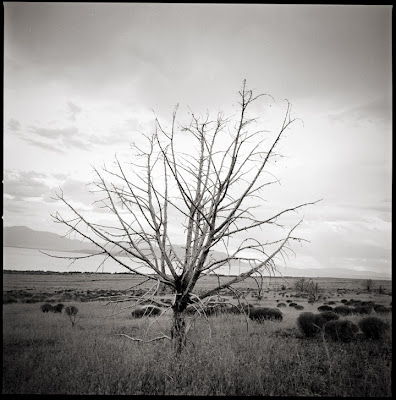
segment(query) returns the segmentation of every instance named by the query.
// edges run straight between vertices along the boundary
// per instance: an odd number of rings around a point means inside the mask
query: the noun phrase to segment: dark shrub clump
[[[366,306],[358,305],[357,307],[356,305],[352,311],[355,313],[362,314],[370,314],[370,313],[372,309],[370,306]]]
[[[141,318],[145,316],[156,316],[160,314],[161,313],[161,309],[159,307],[153,306],[144,306],[146,307],[138,308],[132,311],[132,316],[136,318]]]
[[[277,304],[277,307],[281,308],[282,307],[286,307],[286,304],[284,303],[281,303]]]
[[[379,318],[375,317],[367,317],[360,320],[358,324],[361,330],[367,338],[377,340],[383,337],[386,332],[389,328],[388,324]]]
[[[359,330],[358,326],[351,321],[347,320],[334,320],[326,323],[324,328],[326,336],[334,341],[348,342],[356,339],[356,335]]]
[[[265,320],[271,320],[282,321],[283,319],[283,315],[281,311],[279,309],[275,308],[266,308],[262,307],[264,308],[255,308],[250,310],[249,318],[258,322],[261,322]]]
[[[73,306],[67,306],[65,309],[66,314],[69,316],[75,316],[77,315],[79,310],[78,309],[77,307]]]
[[[294,307],[298,304],[294,302],[290,302],[292,303],[289,303],[290,308],[291,307]]]
[[[376,305],[375,304],[374,309],[376,313],[385,314],[390,312],[390,311],[386,306],[380,305]]]
[[[343,299],[342,298],[341,303],[346,303],[349,301],[347,299]]]
[[[57,304],[57,305],[53,307],[52,311],[56,313],[61,313],[64,307],[65,306],[61,303]]]
[[[325,305],[320,306],[318,307],[318,311],[322,312],[327,311],[333,311],[333,308],[331,306]]]
[[[297,310],[302,310],[305,308],[301,305],[299,305],[297,304],[294,308]]]
[[[345,316],[349,315],[353,312],[352,311],[349,307],[345,306],[336,306],[333,311],[338,314]]]
[[[47,303],[46,303],[42,305],[41,304],[40,310],[41,308],[41,311],[45,313],[48,312],[53,311],[53,306],[51,304]]]
[[[326,321],[321,314],[314,314],[310,312],[301,313],[297,319],[297,323],[299,328],[303,332],[306,337],[312,337],[318,334],[323,326],[326,322]]]
[[[327,322],[333,320],[338,320],[340,318],[338,314],[337,314],[332,311],[324,311],[320,314],[326,321]]]

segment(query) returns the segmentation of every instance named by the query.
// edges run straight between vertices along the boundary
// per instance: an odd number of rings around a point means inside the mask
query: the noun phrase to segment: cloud
[[[64,128],[49,128],[33,126],[29,126],[29,134],[20,134],[20,137],[27,142],[43,149],[61,153],[65,153],[64,149],[67,148],[71,149],[90,150],[90,144],[83,141],[84,135],[80,133],[79,129],[75,126]],[[32,135],[39,137],[41,140],[36,140]]]
[[[75,127],[63,128],[52,128],[54,129],[43,128],[32,126],[29,129],[31,133],[36,134],[43,137],[51,139],[56,139],[60,137],[69,138],[69,137],[77,134],[79,130]]]
[[[68,111],[70,115],[69,119],[70,118],[73,121],[75,121],[78,114],[82,112],[82,108],[81,108],[73,103],[69,101],[70,102],[67,102]]]
[[[390,124],[392,120],[392,99],[386,96],[384,96],[373,101],[366,103],[335,113],[329,115],[330,121],[334,123],[349,123],[359,127],[366,126],[375,126],[379,124]]]
[[[19,121],[15,119],[11,118],[8,123],[8,126],[11,131],[18,132],[20,129],[21,125]]]
[[[4,170],[4,193],[11,195],[17,199],[21,199],[31,197],[41,197],[51,189],[47,184],[43,182],[43,178],[47,178],[45,174],[39,173],[31,171]]]
[[[31,144],[38,147],[43,149],[53,151],[62,154],[65,152],[59,148],[49,144],[41,142],[31,138],[23,137],[22,138],[22,139]]]

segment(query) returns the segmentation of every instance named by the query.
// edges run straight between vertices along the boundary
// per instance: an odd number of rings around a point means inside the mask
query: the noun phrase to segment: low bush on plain
[[[279,303],[277,306],[277,307],[282,308],[282,307],[286,307],[286,304],[284,303]]]
[[[336,313],[340,315],[345,316],[349,315],[353,312],[352,311],[349,307],[345,306],[337,306],[332,310]]]
[[[326,322],[326,321],[321,314],[314,314],[310,312],[301,313],[297,319],[297,324],[303,334],[307,337],[312,337],[318,334],[323,326]]]
[[[338,320],[340,318],[339,315],[332,311],[324,311],[320,314],[326,321],[327,322],[333,320]]]
[[[298,303],[293,302],[289,303],[290,308],[291,307],[295,307],[295,306],[299,304],[296,304]]]
[[[380,305],[375,305],[374,308],[375,312],[381,314],[386,314],[390,312],[390,311],[386,306]]]
[[[325,305],[320,306],[318,307],[318,311],[322,312],[327,311],[333,311],[333,308],[331,306]]]
[[[275,308],[266,308],[262,307],[264,308],[255,308],[251,310],[250,311],[249,318],[258,322],[261,322],[265,320],[269,320],[282,321],[283,319],[283,315],[281,311],[279,309]]]
[[[359,321],[358,325],[361,330],[367,338],[377,340],[382,338],[389,329],[389,325],[385,322],[379,318],[375,317],[366,317]]]
[[[359,305],[354,307],[353,312],[359,314],[370,314],[372,309],[371,306],[365,306]]]
[[[159,307],[153,306],[148,306],[144,307],[138,308],[132,311],[132,313],[131,313],[134,318],[141,318],[145,316],[156,316],[160,314],[161,313],[161,309]]]
[[[57,304],[57,305],[53,307],[52,311],[56,313],[62,313],[63,307],[64,309],[64,304],[60,303]]]
[[[357,332],[359,331],[359,327],[351,321],[347,320],[334,320],[326,323],[324,327],[325,335],[326,337],[332,339],[330,340],[336,341],[349,342],[356,339]]]
[[[47,303],[46,303],[42,305],[41,306],[40,308],[42,312],[46,313],[52,311],[53,311],[53,306],[51,304]]]
[[[297,310],[303,310],[304,308],[304,306],[300,305],[297,304],[294,308]]]
[[[73,327],[78,322],[77,315],[79,311],[77,307],[73,306],[68,306],[65,308],[65,312],[69,319]]]

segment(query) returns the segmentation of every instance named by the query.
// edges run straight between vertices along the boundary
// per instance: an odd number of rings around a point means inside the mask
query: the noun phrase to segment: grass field
[[[336,396],[391,397],[392,345],[392,329],[380,340],[369,340],[358,334],[357,339],[348,343],[324,341],[322,337],[305,338],[296,325],[299,313],[309,311],[317,313],[317,309],[323,302],[308,304],[306,299],[294,297],[293,290],[280,291],[275,286],[259,301],[248,296],[243,300],[269,307],[276,307],[278,301],[292,300],[305,307],[302,312],[288,306],[282,310],[283,318],[281,322],[268,321],[260,324],[246,319],[240,314],[227,314],[197,319],[194,328],[190,332],[186,350],[177,358],[168,340],[161,340],[148,343],[134,342],[118,333],[148,339],[156,337],[162,333],[169,333],[170,321],[167,315],[156,321],[153,317],[134,320],[129,311],[112,317],[112,309],[96,301],[79,301],[81,293],[124,290],[133,285],[128,276],[88,276],[4,274],[3,288],[6,294],[13,290],[18,302],[3,305],[3,394],[120,394],[143,395],[211,395]],[[327,300],[357,299],[368,300],[388,306],[392,300],[388,286],[386,294],[364,293],[356,282],[343,281],[338,288],[319,280],[327,295]],[[42,313],[39,306],[44,302],[25,302],[26,297],[20,295],[31,291],[36,295],[44,292],[53,297],[71,293],[72,297],[63,304],[78,306],[80,319],[73,327],[66,314]],[[372,310],[372,315],[392,324],[392,314],[377,314]],[[363,317],[358,314],[341,318],[357,322]]]

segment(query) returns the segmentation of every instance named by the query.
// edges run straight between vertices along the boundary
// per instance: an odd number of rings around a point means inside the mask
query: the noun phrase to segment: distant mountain
[[[36,231],[23,226],[15,227],[3,227],[3,246],[10,247],[15,247],[57,251],[66,252],[95,253],[101,250],[91,243],[73,239],[75,240],[65,238],[53,233],[42,231]],[[331,268],[310,268],[304,269],[288,267],[279,267],[282,276],[299,277],[322,277],[337,278],[360,279],[391,279],[391,275],[372,271],[359,271],[351,269]],[[226,257],[226,253],[215,251],[210,251],[210,257],[216,260],[220,260]],[[174,245],[173,248],[177,256],[181,258],[184,256],[184,247],[180,245]],[[236,261],[230,263],[232,268],[232,274],[238,273],[239,267],[239,263]],[[241,270],[246,271],[247,264],[240,262]],[[156,248],[156,254],[159,255],[159,250]],[[277,272],[274,276],[281,276]],[[143,253],[146,250],[142,249]]]
[[[280,267],[279,269],[283,276],[300,277],[315,278],[313,277],[322,278],[335,278],[358,279],[391,280],[391,276],[387,274],[371,271],[360,271],[351,269],[333,268],[315,268],[305,269],[286,267]],[[276,276],[280,276],[277,273]]]
[[[60,236],[54,233],[33,230],[24,226],[17,226],[13,227],[3,227],[3,246],[10,247],[30,248],[44,250],[49,250],[71,252],[94,252],[98,251],[97,247],[90,243],[74,239],[68,239]]]

